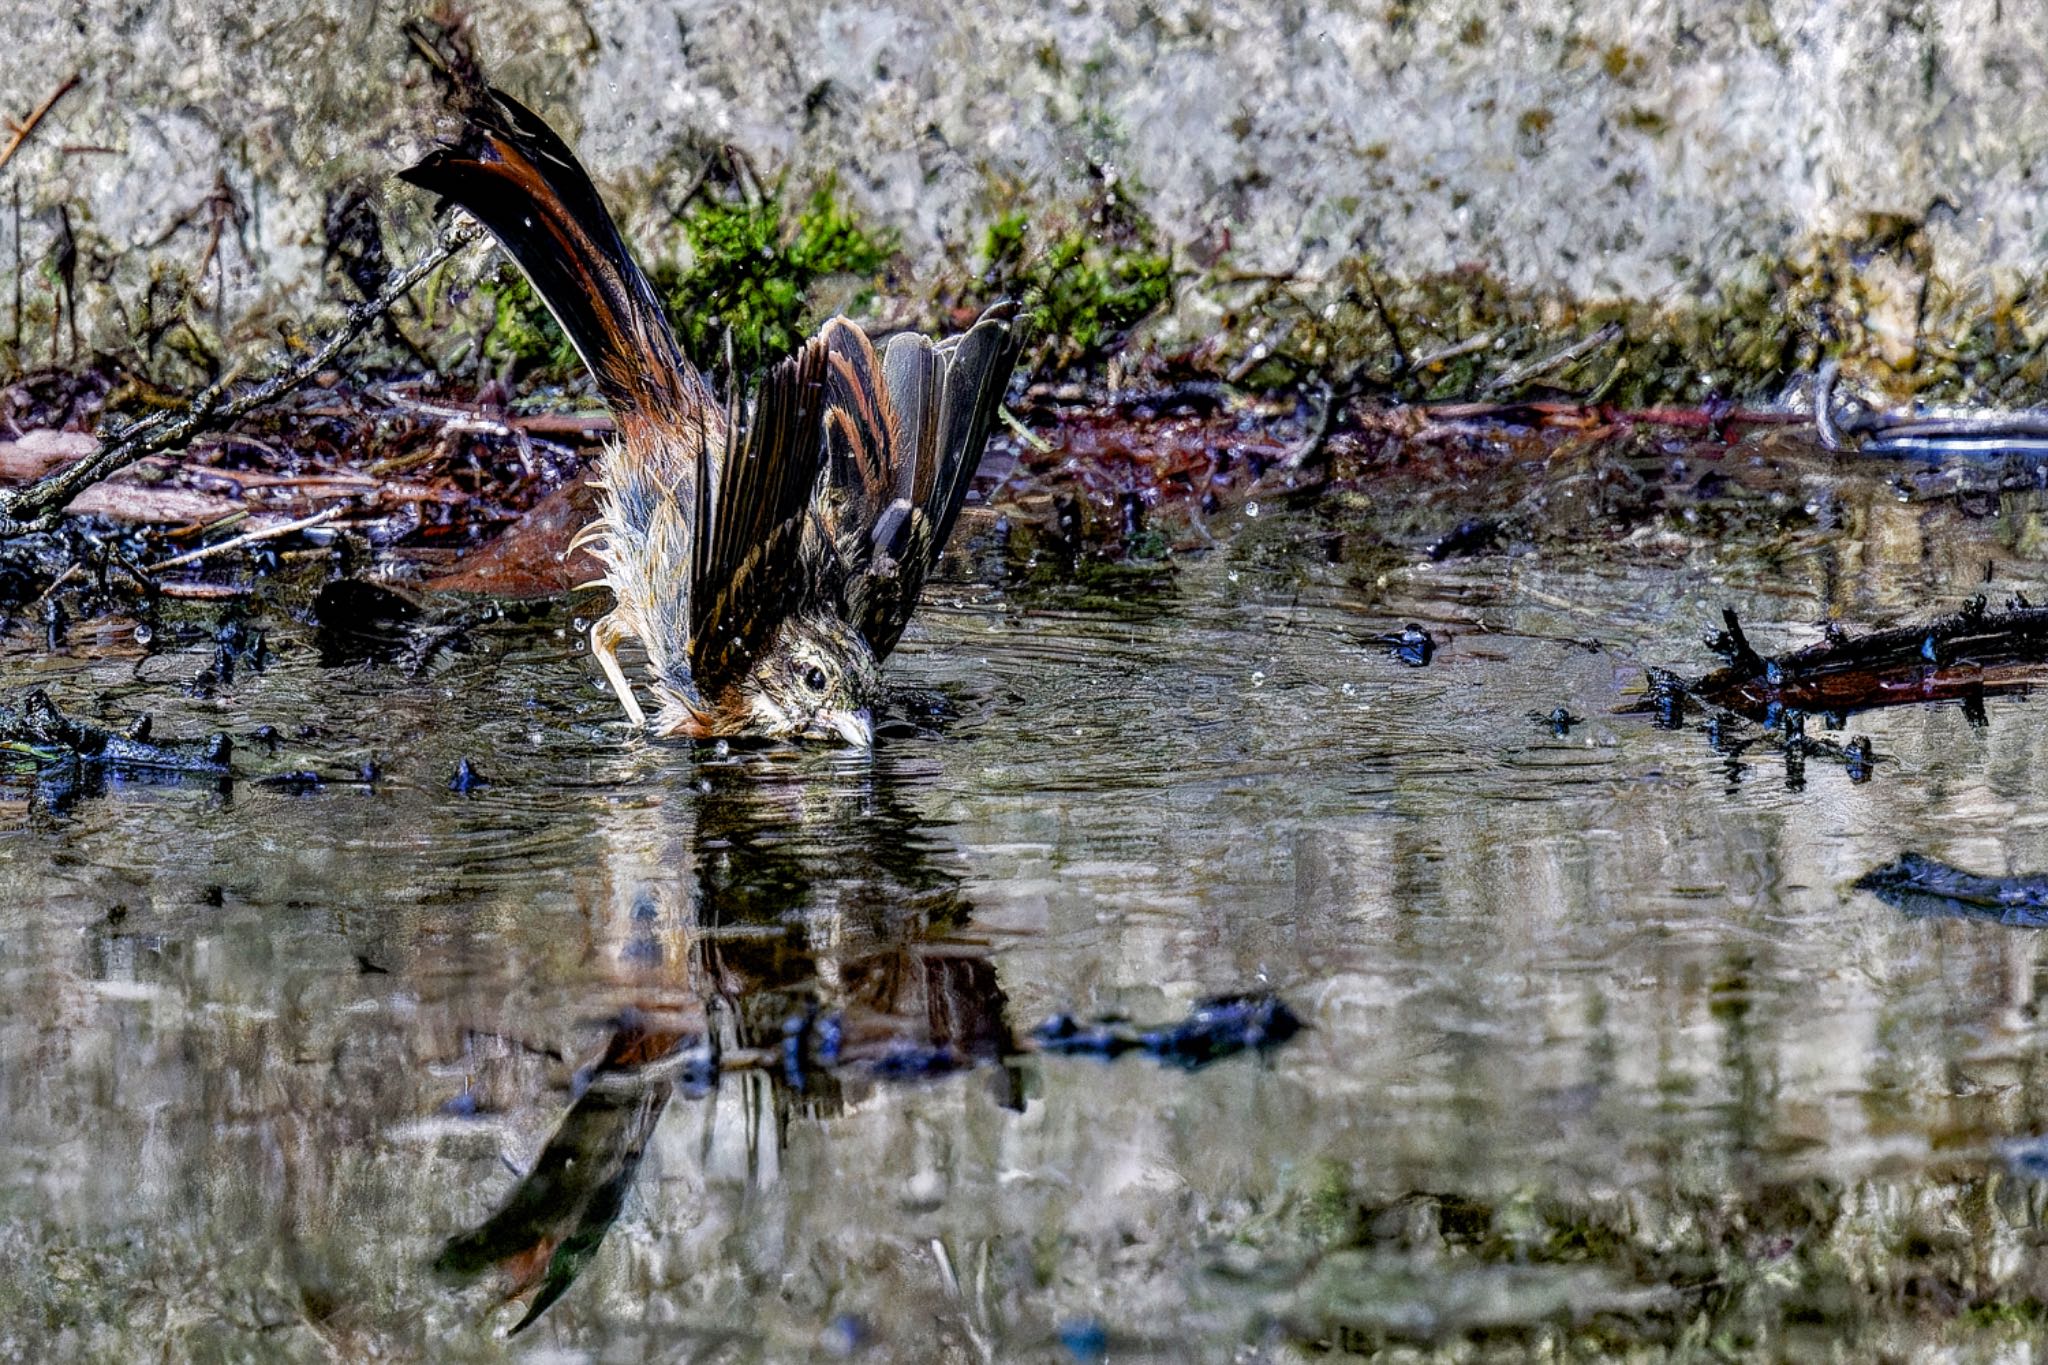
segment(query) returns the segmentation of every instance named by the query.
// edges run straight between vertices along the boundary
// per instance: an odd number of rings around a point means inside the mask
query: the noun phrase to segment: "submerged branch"
[[[481,237],[481,230],[466,222],[449,228],[432,249],[391,280],[376,297],[351,309],[342,325],[318,347],[255,386],[228,396],[239,373],[232,371],[191,400],[183,409],[142,418],[104,440],[98,450],[66,465],[27,487],[0,492],[0,539],[53,528],[64,509],[79,493],[148,455],[182,447],[205,429],[223,426],[286,395],[329,366],[374,323],[386,316],[410,290],[465,246]]]

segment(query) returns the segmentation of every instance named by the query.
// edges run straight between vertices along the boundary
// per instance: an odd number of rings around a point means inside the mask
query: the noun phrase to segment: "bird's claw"
[[[616,657],[616,647],[626,633],[612,613],[593,624],[590,634],[591,650],[626,712],[632,726],[638,730],[646,727],[646,716],[632,690]]]

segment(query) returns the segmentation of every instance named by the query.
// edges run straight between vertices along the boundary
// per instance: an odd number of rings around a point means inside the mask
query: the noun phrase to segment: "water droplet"
[[[135,640],[138,644],[146,646],[152,642],[154,637],[154,629],[148,622],[140,622],[135,626],[133,634]]]
[[[1254,502],[1249,502],[1246,506],[1246,513],[1247,517],[1256,518],[1259,514],[1260,509],[1258,503]]]

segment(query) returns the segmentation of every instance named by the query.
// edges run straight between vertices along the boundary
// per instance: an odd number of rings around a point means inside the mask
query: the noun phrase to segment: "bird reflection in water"
[[[633,889],[617,949],[619,971],[631,984],[635,1003],[617,1014],[599,1057],[576,1078],[576,1098],[531,1166],[488,1221],[447,1241],[434,1268],[457,1282],[494,1276],[504,1302],[533,1294],[513,1333],[531,1325],[588,1267],[618,1217],[661,1118],[678,1093],[691,1100],[735,1084],[772,1109],[776,1134],[791,1120],[839,1114],[877,1085],[1005,1061],[1015,1051],[1003,992],[983,949],[963,937],[972,909],[943,868],[903,790],[903,767],[887,756],[820,781],[813,762],[767,753],[699,767],[700,791],[644,813],[658,821],[682,811],[693,826]],[[992,1069],[1001,1103],[1019,1107],[1018,1076],[1009,1065]]]

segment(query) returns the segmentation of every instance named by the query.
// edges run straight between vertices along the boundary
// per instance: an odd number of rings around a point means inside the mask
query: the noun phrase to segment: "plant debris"
[[[598,1059],[577,1075],[575,1100],[521,1180],[485,1223],[448,1239],[433,1264],[438,1274],[461,1283],[496,1272],[502,1303],[532,1291],[534,1295],[509,1334],[525,1331],[587,1268],[618,1216],[656,1126],[678,1089],[689,1099],[710,1095],[727,1072],[760,1071],[798,1092],[814,1090],[832,1072],[857,1074],[878,1082],[907,1084],[1006,1059],[1018,1049],[997,1037],[913,1040],[885,1019],[859,1019],[811,1008],[786,1020],[778,1046],[724,1050],[701,1020],[631,1010],[616,1022]],[[1030,1047],[1049,1055],[1095,1055],[1106,1059],[1141,1050],[1167,1066],[1192,1071],[1249,1049],[1266,1056],[1306,1027],[1278,996],[1261,992],[1206,999],[1174,1026],[1140,1031],[1117,1020],[1082,1026],[1067,1014],[1056,1015],[1030,1034]]]
[[[1980,595],[1959,612],[1921,625],[1902,626],[1855,637],[1830,626],[1823,641],[1783,655],[1765,657],[1751,646],[1734,611],[1723,611],[1725,629],[1708,643],[1729,665],[1692,682],[1662,670],[1651,670],[1651,699],[1631,710],[1669,709],[1680,696],[1775,727],[1785,716],[1818,716],[1834,722],[1863,710],[1913,703],[1954,701],[1979,714],[1986,697],[2024,695],[2048,676],[2048,611],[2016,596],[2006,611],[1992,612]]]
[[[1869,891],[1889,905],[1916,916],[1977,918],[2017,927],[2048,928],[2048,875],[1989,876],[1971,873],[1919,853],[1906,852],[1894,862],[1872,870],[1855,883],[1857,889]]]
[[[157,741],[152,738],[149,717],[141,717],[126,735],[63,715],[42,689],[30,692],[18,707],[0,703],[0,751],[41,769],[85,765],[136,772],[182,773],[216,777],[229,775],[233,744],[226,733],[216,733],[200,741]]]

